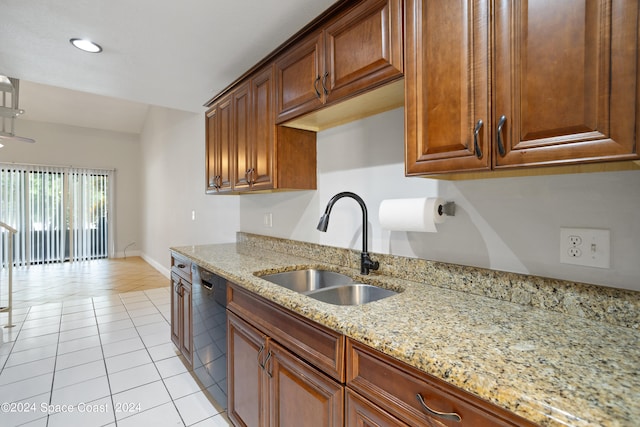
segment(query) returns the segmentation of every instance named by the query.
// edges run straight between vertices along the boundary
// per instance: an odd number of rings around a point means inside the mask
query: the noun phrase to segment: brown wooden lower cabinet
[[[266,380],[265,375],[259,361],[267,342],[266,336],[237,317],[228,312],[227,321],[228,328],[227,332],[228,370],[228,416],[235,426],[259,427],[268,425],[266,414],[266,407],[263,403],[263,398],[268,392],[265,384]]]
[[[229,385],[228,416],[236,426],[261,427],[265,426],[284,427],[314,426],[323,427],[338,427],[343,425],[343,386],[298,358],[271,339],[235,315],[228,313],[228,370]]]
[[[345,400],[345,425],[351,427],[389,427],[393,426],[404,427],[410,426],[400,421],[379,407],[359,395],[346,387]]]
[[[343,415],[344,387],[338,383],[296,357],[275,342],[270,341],[266,358],[270,358],[265,363],[265,370],[269,379],[269,403],[270,425],[274,427],[298,427],[302,425],[309,426],[338,427],[343,425]]]
[[[347,386],[365,397],[381,410],[390,414],[411,426],[506,427],[534,427],[534,424],[510,412],[399,361],[369,347],[351,340],[347,340]],[[401,424],[372,424],[375,425],[405,425]]]
[[[360,343],[347,338],[237,286],[228,284],[228,415],[234,426],[261,427],[340,427],[432,427],[478,427],[491,426],[532,427],[536,425],[491,403]]]
[[[172,256],[171,279],[171,337],[172,341],[180,351],[191,367],[193,364],[193,353],[192,313],[191,309],[192,305],[192,291],[191,262],[174,254]]]

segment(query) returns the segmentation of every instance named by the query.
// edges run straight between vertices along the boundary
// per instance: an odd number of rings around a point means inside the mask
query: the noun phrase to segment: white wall
[[[115,178],[115,251],[120,254],[127,244],[138,240],[140,203],[139,180],[140,148],[138,135],[132,134],[32,121],[21,119],[16,121],[16,134],[35,139],[35,144],[12,141],[3,141],[4,147],[0,149],[0,162],[8,162],[63,166],[116,169]],[[127,254],[131,254],[135,248],[127,249]]]
[[[322,132],[318,134],[318,191],[252,195],[240,197],[241,231],[249,232],[355,249],[361,249],[361,215],[359,206],[352,200],[340,200],[333,209],[327,233],[318,232],[315,228],[328,200],[337,192],[350,190],[362,196],[369,209],[370,251],[387,253],[611,286],[640,290],[640,172],[636,171],[457,181],[447,181],[405,177],[403,162],[403,108],[392,111]],[[378,206],[383,199],[410,197],[436,197],[454,201],[457,207],[456,216],[438,227],[438,233],[389,232],[380,228],[378,218]],[[559,264],[559,235],[561,226],[610,229],[611,233],[611,269],[604,269]],[[264,213],[273,213],[273,228],[263,226]]]
[[[173,246],[234,242],[236,238],[235,234],[239,227],[239,198],[235,196],[209,196],[205,194],[205,153],[204,114],[190,113],[152,106],[149,111],[141,137],[142,158],[141,167],[141,238],[139,243],[145,259],[167,275],[170,263],[169,248]],[[195,211],[195,220],[192,220],[192,211]]]

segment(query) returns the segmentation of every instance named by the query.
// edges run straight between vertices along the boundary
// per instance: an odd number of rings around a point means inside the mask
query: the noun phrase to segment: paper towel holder
[[[455,216],[455,202],[445,202],[445,203],[438,206],[438,213],[441,217],[443,215],[450,216]]]

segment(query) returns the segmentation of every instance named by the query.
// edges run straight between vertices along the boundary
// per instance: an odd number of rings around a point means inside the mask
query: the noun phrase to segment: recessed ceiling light
[[[86,39],[72,38],[70,41],[72,45],[81,50],[92,53],[98,53],[102,51],[102,47],[99,45],[91,41]]]

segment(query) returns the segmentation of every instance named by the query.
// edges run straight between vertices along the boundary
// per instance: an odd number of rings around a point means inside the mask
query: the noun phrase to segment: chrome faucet
[[[377,270],[379,267],[379,262],[371,260],[368,253],[368,215],[366,206],[362,198],[356,194],[351,192],[341,192],[332,197],[328,203],[324,213],[321,217],[317,227],[318,231],[326,232],[328,225],[330,212],[336,201],[344,197],[350,197],[358,202],[362,210],[363,219],[362,232],[362,239],[363,247],[361,255],[361,274],[368,275],[370,270]]]

